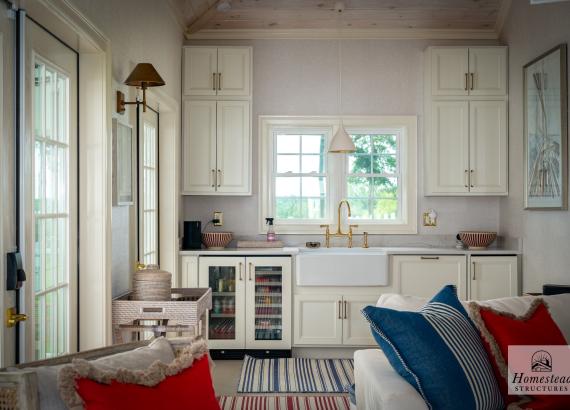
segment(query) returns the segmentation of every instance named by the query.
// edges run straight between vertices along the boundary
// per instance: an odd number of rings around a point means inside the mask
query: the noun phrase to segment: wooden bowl
[[[487,232],[467,231],[463,231],[458,234],[461,240],[469,249],[476,250],[486,249],[497,237],[497,232]]]
[[[225,248],[231,241],[233,236],[231,232],[209,232],[205,233],[202,233],[202,242],[208,249],[215,250],[221,250]]]

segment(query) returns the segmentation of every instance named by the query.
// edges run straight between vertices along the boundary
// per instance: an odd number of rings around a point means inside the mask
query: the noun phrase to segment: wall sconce
[[[142,89],[143,93],[143,98],[142,102],[137,99],[132,102],[125,101],[125,95],[121,91],[117,91],[117,98],[116,102],[117,104],[116,111],[121,114],[125,113],[126,105],[133,104],[143,104],[143,112],[146,112],[146,89],[149,87],[163,86],[165,83],[151,63],[138,63],[134,69],[125,81],[124,84],[137,87],[137,89]]]

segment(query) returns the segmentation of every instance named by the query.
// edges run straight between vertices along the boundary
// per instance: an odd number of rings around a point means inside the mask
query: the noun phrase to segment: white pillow
[[[528,309],[533,300],[537,297],[541,297],[547,304],[551,315],[565,337],[567,341],[570,341],[570,294],[559,294],[561,295],[508,297],[483,301],[477,301],[480,305],[491,307],[499,311],[509,312],[519,316],[525,313]],[[402,311],[418,311],[431,299],[429,298],[396,294],[382,294],[375,306],[379,306]],[[469,313],[467,307],[468,301],[460,301]]]

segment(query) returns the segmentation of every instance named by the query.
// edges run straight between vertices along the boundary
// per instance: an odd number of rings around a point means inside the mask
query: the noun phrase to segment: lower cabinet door
[[[378,295],[345,295],[343,299],[343,307],[342,311],[343,321],[343,344],[354,346],[372,346],[376,345],[375,339],[373,338],[369,324],[364,317],[361,312],[363,308],[370,305],[375,306],[378,299]]]
[[[391,270],[396,292],[401,294],[431,298],[446,285],[451,284],[456,286],[459,299],[467,299],[466,266],[466,256],[424,255],[394,255],[391,260]]]
[[[342,309],[342,295],[294,295],[294,345],[342,345]]]
[[[506,297],[519,296],[518,265],[516,256],[472,256],[470,259],[470,299],[477,300],[485,300]]]

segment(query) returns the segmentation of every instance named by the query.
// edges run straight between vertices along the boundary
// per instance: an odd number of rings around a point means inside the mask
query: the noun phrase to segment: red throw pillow
[[[557,325],[553,320],[543,300],[535,299],[531,304],[527,312],[523,316],[518,317],[508,312],[501,312],[486,306],[482,306],[474,302],[469,303],[470,312],[481,334],[486,349],[494,369],[504,399],[507,404],[517,401],[526,409],[565,409],[570,408],[570,396],[544,395],[535,395],[528,402],[528,397],[521,401],[521,397],[508,394],[507,367],[508,345],[567,345],[566,340]]]
[[[207,355],[193,362],[191,367],[185,369],[175,375],[168,377],[154,387],[147,387],[139,384],[121,383],[114,380],[109,384],[104,384],[85,378],[76,379],[77,392],[82,399],[86,410],[122,410],[131,408],[139,410],[174,409],[219,410],[220,408],[214,394]]]

